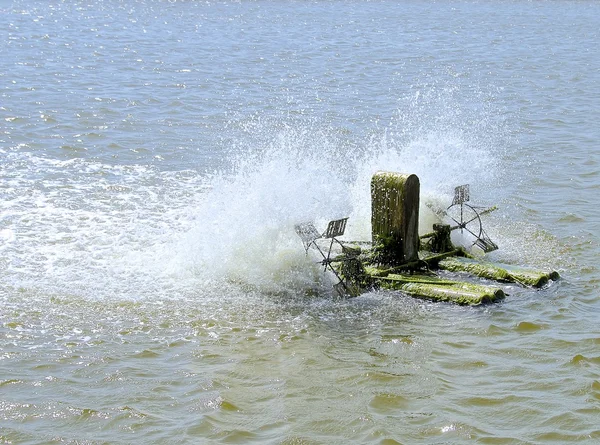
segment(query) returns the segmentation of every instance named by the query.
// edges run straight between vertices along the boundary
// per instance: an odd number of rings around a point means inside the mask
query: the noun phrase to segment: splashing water
[[[306,258],[292,227],[299,222],[314,221],[318,228],[324,228],[328,220],[350,216],[345,239],[354,240],[370,240],[370,181],[374,172],[382,170],[416,173],[421,179],[422,202],[430,201],[443,208],[450,202],[453,186],[463,183],[485,184],[495,178],[497,159],[493,152],[498,135],[478,135],[458,123],[467,117],[455,110],[450,114],[438,109],[437,124],[413,129],[417,134],[396,130],[405,120],[404,115],[391,127],[370,136],[365,143],[352,143],[332,131],[326,132],[301,124],[281,128],[257,125],[252,128],[262,136],[276,131],[270,142],[260,149],[250,143],[239,149],[233,174],[216,176],[212,182],[212,188],[195,211],[196,225],[184,236],[176,268],[187,267],[197,275],[209,276],[214,279],[225,279],[259,288],[264,292],[279,292],[285,289],[297,290],[312,286],[319,274],[314,262]],[[429,230],[436,217],[422,204],[421,231]],[[440,106],[437,98],[435,104],[427,102],[425,107]],[[479,119],[492,119],[486,113]],[[473,121],[475,116],[469,115],[467,120]],[[428,114],[422,111],[419,118]]]
[[[187,264],[197,274],[218,279],[224,278],[274,292],[289,288],[296,289],[314,284],[314,268],[310,268],[299,240],[294,231],[294,224],[305,221],[314,221],[318,224],[347,215],[351,208],[344,171],[346,165],[337,161],[332,150],[306,150],[307,145],[314,144],[325,148],[328,143],[321,135],[287,128],[277,135],[274,142],[259,153],[240,157],[234,174],[217,176],[212,183],[212,189],[207,193],[195,212],[196,225],[184,237],[178,267],[190,260]],[[301,270],[309,270],[308,276]]]
[[[349,216],[346,240],[370,240],[370,181],[374,172],[384,170],[418,174],[421,181],[421,232],[428,231],[435,218],[423,203],[428,202],[443,208],[450,202],[453,186],[470,182],[484,196],[495,180],[506,131],[489,109],[457,106],[455,89],[443,89],[435,94],[419,95],[401,100],[398,115],[386,128],[375,128],[369,135],[351,134],[330,123],[258,118],[236,124],[238,132],[229,157],[232,169],[208,175],[190,171],[167,172],[141,165],[113,165],[78,158],[58,161],[12,152],[16,171],[14,188],[30,189],[29,195],[15,197],[7,203],[10,223],[2,229],[3,249],[10,249],[14,286],[51,288],[58,282],[57,290],[102,297],[133,298],[157,294],[178,297],[182,294],[221,294],[224,286],[269,293],[299,294],[321,292],[330,286],[327,278],[311,256],[306,256],[293,225],[310,220],[323,230],[329,220]],[[32,213],[39,224],[31,223]]]

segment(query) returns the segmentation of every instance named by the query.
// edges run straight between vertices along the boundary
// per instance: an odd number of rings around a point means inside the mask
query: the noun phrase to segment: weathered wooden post
[[[402,264],[418,260],[419,242],[418,230],[420,185],[419,178],[413,174],[404,174],[389,172],[378,172],[373,175],[371,183],[372,213],[371,221],[372,225],[372,241],[380,250],[382,262],[393,264]]]
[[[451,226],[447,224],[434,223],[433,226],[433,233],[430,240],[429,246],[431,251],[435,253],[443,253],[452,251],[455,249],[451,241]]]

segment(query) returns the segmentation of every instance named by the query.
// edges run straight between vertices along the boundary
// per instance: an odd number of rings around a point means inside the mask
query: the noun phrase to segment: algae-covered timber
[[[373,175],[371,183],[372,215],[371,219],[373,243],[378,243],[380,248],[380,255],[388,262],[406,263],[417,260],[420,242],[418,232],[420,184],[419,179],[415,174],[404,174],[389,172],[378,172]]]
[[[390,273],[390,274],[373,278],[378,281],[378,284],[380,288],[399,290],[412,296],[417,298],[438,301],[450,302],[462,305],[477,305],[497,302],[505,299],[505,293],[501,288],[483,285],[470,282],[441,279],[435,276],[415,273],[408,275],[404,274]]]
[[[554,271],[539,271],[520,268],[514,266],[493,264],[488,262],[481,262],[466,258],[450,257],[438,262],[438,268],[455,272],[466,272],[481,277],[501,282],[510,282],[532,287],[541,287],[547,284],[551,280],[555,280],[559,278],[559,274]]]
[[[434,300],[435,301],[450,302],[462,305],[477,305],[497,302],[505,299],[505,294],[502,289],[494,287],[475,284],[466,282],[430,283],[424,281],[412,282],[404,282],[407,277],[393,275],[389,275],[380,286],[383,288],[397,289],[417,298]]]
[[[357,294],[369,288],[377,288],[397,290],[416,298],[444,302],[450,302],[462,305],[477,305],[498,302],[505,298],[505,294],[502,288],[465,281],[457,281],[439,278],[431,271],[437,263],[450,255],[465,254],[461,249],[442,254],[435,254],[415,262],[391,267],[373,262],[374,257],[371,249],[367,249],[349,259],[343,256],[335,257],[334,264],[340,275],[345,281],[346,287]]]

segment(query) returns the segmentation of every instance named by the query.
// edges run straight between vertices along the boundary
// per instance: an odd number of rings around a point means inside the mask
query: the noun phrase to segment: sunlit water
[[[158,1],[46,2],[0,1],[0,443],[185,443],[356,444],[469,443],[496,444],[594,443],[600,442],[599,209],[600,201],[600,3],[593,1],[230,2]],[[500,247],[489,260],[559,270],[563,278],[540,291],[505,285],[508,298],[501,304],[472,308],[424,302],[393,292],[369,292],[355,299],[339,300],[330,288],[334,281],[305,254],[293,224],[311,219],[321,229],[329,219],[349,216],[348,239],[370,238],[369,179],[379,169],[418,174],[423,201],[443,207],[451,203],[453,186],[470,182],[473,202],[500,206],[484,220],[486,231]],[[435,220],[424,205],[421,214],[422,232]]]

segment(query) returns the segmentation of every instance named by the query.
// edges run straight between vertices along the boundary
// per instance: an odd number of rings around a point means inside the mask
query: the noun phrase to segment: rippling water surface
[[[599,218],[600,194],[600,3],[593,1],[289,1],[198,2],[194,1],[14,1],[0,2],[0,443],[187,443],[356,444],[467,443],[496,444],[597,443],[600,439]],[[500,206],[484,220],[487,232],[500,246],[490,260],[559,270],[563,278],[540,291],[506,285],[507,299],[501,304],[472,308],[418,301],[398,293],[377,291],[344,301],[333,296],[330,279],[306,256],[293,230],[294,223],[313,219],[320,228],[331,218],[349,216],[348,238],[368,239],[370,231],[369,179],[379,169],[416,173],[421,179],[422,201],[448,206],[454,185],[470,183],[473,201]],[[434,219],[424,206],[421,216],[423,232]]]

